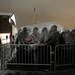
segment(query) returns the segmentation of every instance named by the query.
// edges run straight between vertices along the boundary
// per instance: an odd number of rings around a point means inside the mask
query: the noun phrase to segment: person
[[[64,31],[60,33],[60,44],[65,44],[65,41],[63,35],[64,37]]]
[[[46,27],[45,26],[42,30],[41,35],[40,43],[44,43],[42,44],[46,43],[46,42],[48,38],[48,31]]]
[[[17,35],[15,42],[17,44],[25,44],[26,43],[26,39],[28,36],[29,35],[27,27],[24,27],[23,30],[20,30]]]
[[[28,55],[26,54],[30,53],[27,51],[29,46],[23,44],[27,44],[26,38],[27,38],[29,34],[28,31],[27,27],[24,27],[22,31],[21,29],[19,33],[18,31],[18,34],[15,40],[17,41],[13,42],[16,44],[16,51],[13,51],[12,54],[13,57],[12,58],[9,62],[10,64],[10,62],[14,63],[26,63],[27,62],[28,58],[26,60],[25,58],[25,53],[26,55],[27,57]],[[14,54],[14,52],[15,52],[15,53]],[[15,55],[17,56],[14,56]],[[25,61],[26,61],[26,62],[25,62]]]
[[[75,62],[75,57],[74,59],[75,55],[75,51],[73,50],[75,50],[74,41],[73,35],[71,31],[69,30],[65,30],[67,31],[64,31],[62,35],[64,39],[64,45],[62,45],[60,50],[59,53],[60,57],[59,55],[60,59],[60,63],[68,64],[72,64],[70,63]],[[61,50],[62,52],[62,58],[61,57]],[[61,58],[62,60],[62,61],[61,63]],[[67,56],[66,57],[66,55],[67,55]]]
[[[29,35],[27,27],[24,27],[21,33],[20,32],[18,39],[19,37],[19,42],[20,44],[18,48],[17,46],[17,54],[16,52],[17,56],[17,62],[20,63],[28,63],[29,54],[30,54],[29,48],[31,48],[27,45],[24,44],[28,44],[27,40],[26,40]]]
[[[37,31],[39,31],[37,27],[35,27],[34,26],[33,31],[29,38],[30,38],[30,43],[31,43],[35,44],[40,42],[40,33]]]
[[[34,45],[30,46],[32,47],[33,55],[32,53],[34,60],[33,61],[35,64],[38,63],[38,49],[37,49],[40,43],[40,35],[39,30],[36,26],[35,28],[34,26],[32,34],[30,35],[31,41],[32,44],[36,44],[38,45]]]
[[[51,45],[53,52],[54,50],[56,45],[60,44],[60,34],[57,30],[57,26],[55,25],[54,24],[51,28],[51,30],[49,32],[48,40],[46,41],[48,45]]]
[[[68,31],[65,31],[63,35],[63,39],[64,37],[65,44],[69,44],[70,42],[70,44],[74,43],[73,36],[72,32]]]
[[[51,30],[49,32],[48,40],[46,42],[50,47],[51,45],[52,51],[53,52],[55,52],[55,46],[59,44],[60,44],[60,34],[57,30],[57,26],[55,25],[54,24],[51,28]],[[54,56],[53,54],[50,60],[50,61],[54,61]],[[52,67],[53,65],[52,69],[53,71],[54,64],[52,62]]]
[[[33,32],[31,36],[32,36],[35,43],[39,43],[40,36],[39,29],[36,27],[34,27]]]
[[[39,29],[36,27],[33,28],[33,32],[25,39],[27,44],[30,46],[30,49],[32,52],[29,54],[32,55],[32,58],[34,58],[34,60],[32,60],[32,63],[37,63],[38,60],[37,59],[36,56],[38,56],[36,55],[37,53],[36,52],[37,45],[39,45],[40,42],[40,35],[39,32],[38,33]],[[38,44],[36,45],[36,44]],[[32,54],[31,54],[32,53]],[[31,57],[30,57],[31,58]],[[31,60],[31,59],[30,59]]]
[[[31,51],[32,55],[32,58],[35,58],[33,59],[32,60],[32,63],[38,63],[38,57],[37,59],[38,53],[37,49],[38,50],[37,48],[40,43],[40,35],[39,30],[36,26],[35,28],[34,26],[33,31],[31,34],[32,35],[29,35],[26,39],[28,45],[29,43],[30,48],[32,52]]]
[[[75,29],[74,29],[71,31],[73,42],[75,45]]]
[[[75,30],[74,28],[71,32],[72,36],[72,41],[73,39],[72,43],[73,47],[72,45],[72,63],[75,63]]]
[[[48,38],[48,31],[47,27],[43,27],[42,31],[41,32],[40,40],[40,44],[42,44],[42,45],[38,47],[38,51],[39,63],[42,64],[48,64],[49,62],[49,60],[50,56],[49,58],[50,53],[49,55],[50,51],[50,48],[49,50],[46,42]],[[40,56],[40,54],[41,54],[41,55]]]

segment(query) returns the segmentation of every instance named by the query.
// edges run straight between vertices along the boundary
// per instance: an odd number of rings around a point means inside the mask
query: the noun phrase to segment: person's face
[[[38,31],[38,29],[36,29],[32,32],[37,33]]]
[[[53,26],[51,27],[51,31],[57,31],[57,27]]]
[[[58,29],[55,27],[53,27],[53,31],[56,31]]]
[[[48,33],[47,30],[44,30],[43,33],[46,34]]]

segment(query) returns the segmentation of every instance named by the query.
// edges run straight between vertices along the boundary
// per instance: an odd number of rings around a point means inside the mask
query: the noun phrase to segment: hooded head
[[[51,28],[52,33],[53,31],[57,31],[57,26],[55,25],[54,24]]]
[[[33,28],[33,33],[37,33],[38,32],[38,28],[36,27]]]

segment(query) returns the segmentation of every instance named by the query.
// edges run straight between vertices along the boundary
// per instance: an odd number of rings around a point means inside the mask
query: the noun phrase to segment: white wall
[[[16,16],[17,22],[18,27],[22,26],[20,25],[30,24],[44,22],[51,21],[49,22],[53,21],[63,25],[67,28],[67,27],[70,28],[68,27],[73,28],[75,28],[75,0],[0,0],[0,11],[3,12],[14,12]],[[33,10],[35,7],[37,11],[36,10],[36,14],[35,15]],[[35,16],[37,17],[35,19],[34,15]],[[73,26],[70,26],[71,25]]]

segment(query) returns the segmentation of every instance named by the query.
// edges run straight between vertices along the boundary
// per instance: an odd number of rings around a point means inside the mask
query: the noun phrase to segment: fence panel
[[[55,51],[53,52],[51,48],[51,46],[40,45],[34,44],[27,44],[29,45],[25,44],[18,44],[20,45],[14,44],[6,44],[8,45],[3,45],[1,49],[1,69],[9,68],[9,69],[13,67],[13,69],[15,69],[14,67],[16,67],[16,69],[20,69],[22,67],[24,68],[25,67],[29,69],[28,67],[30,66],[34,68],[35,69],[34,67],[38,67],[39,70],[43,69],[51,71],[58,70],[74,69],[75,69],[75,44],[70,44],[58,45],[55,47]],[[54,55],[54,59],[53,57]]]
[[[1,66],[5,68],[5,67],[7,63],[7,67],[14,65],[22,66],[27,65],[25,66],[29,65],[38,66],[41,68],[42,67],[43,68],[47,68],[45,69],[49,68],[49,71],[51,69],[50,65],[51,67],[51,61],[49,60],[51,60],[50,56],[51,58],[50,52],[51,54],[51,48],[52,47],[43,45],[31,44],[17,44],[19,45],[15,44],[11,45],[13,44],[9,45],[11,44],[3,46],[2,51],[3,51],[3,55],[2,60],[3,58],[2,62],[3,66]]]
[[[69,69],[73,69],[74,68],[75,70],[75,44],[65,44],[63,45],[57,45],[55,49],[55,70],[58,66],[59,69],[64,69],[62,70]]]

